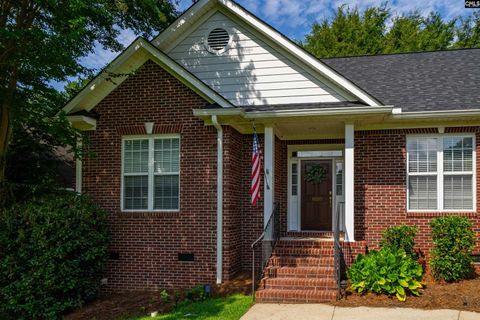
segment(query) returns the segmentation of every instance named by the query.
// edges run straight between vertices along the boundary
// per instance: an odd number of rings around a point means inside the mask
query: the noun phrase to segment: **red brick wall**
[[[217,134],[214,127],[204,125],[203,121],[193,116],[192,109],[208,105],[206,101],[150,60],[101,102],[95,109],[99,116],[96,131],[90,131],[91,149],[97,156],[85,160],[83,166],[83,190],[92,196],[97,203],[109,212],[111,250],[119,253],[119,260],[109,260],[106,272],[108,283],[106,290],[132,290],[153,289],[176,286],[187,287],[215,281],[216,267],[216,166],[217,162],[216,143]],[[144,122],[155,122],[155,133],[179,133],[181,137],[181,173],[180,182],[181,196],[180,213],[120,212],[121,146],[122,135],[145,134],[143,126]],[[227,277],[239,269],[238,246],[240,240],[239,213],[235,210],[239,205],[240,194],[233,189],[240,179],[236,165],[226,165],[225,185],[226,200],[225,217],[225,273]],[[226,128],[225,159],[234,161],[239,152],[237,148],[241,140],[240,135]],[[178,262],[178,253],[195,253],[195,262]]]
[[[234,129],[230,127],[224,127],[224,209],[223,213],[224,217],[223,226],[223,246],[224,252],[223,256],[225,269],[224,276],[226,279],[231,278],[242,269],[242,263],[241,259],[242,255],[242,196],[243,191],[242,186],[243,182],[242,161],[242,154],[249,151],[242,144],[243,140],[242,135]]]
[[[253,135],[243,135],[242,140],[243,149],[241,154],[242,158],[242,202],[241,206],[242,214],[242,221],[241,225],[242,231],[242,256],[241,254],[242,269],[246,271],[250,271],[252,267],[252,255],[251,244],[260,236],[263,231],[263,205],[264,201],[263,164],[262,166],[260,176],[261,181],[260,186],[260,198],[255,207],[252,207],[250,195],[251,177],[251,157],[252,151]],[[261,150],[264,150],[264,135],[258,135]]]
[[[390,225],[400,224],[416,225],[420,229],[416,240],[417,249],[427,256],[432,246],[430,222],[433,217],[447,215],[443,213],[415,213],[406,211],[406,135],[412,133],[436,133],[437,129],[411,129],[409,130],[398,130],[366,131],[356,132],[355,139],[355,237],[359,240],[365,240],[370,248],[377,248],[381,237],[382,231]],[[460,212],[451,214],[467,216],[474,224],[477,240],[476,254],[480,253],[480,221],[478,213],[464,213]],[[446,132],[476,132],[477,168],[478,173],[480,162],[480,128],[448,128]],[[480,207],[480,195],[477,187],[477,208]],[[477,185],[479,185],[479,177],[477,173]]]

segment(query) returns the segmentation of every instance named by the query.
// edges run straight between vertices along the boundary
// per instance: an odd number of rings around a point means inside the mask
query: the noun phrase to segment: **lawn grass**
[[[238,320],[251,306],[253,304],[252,297],[240,294],[236,294],[231,296],[223,298],[211,298],[204,301],[196,302],[186,302],[167,314],[159,315],[153,318],[149,316],[136,318],[132,318],[131,320],[165,320],[184,319],[207,320],[215,320],[219,319],[226,320]]]

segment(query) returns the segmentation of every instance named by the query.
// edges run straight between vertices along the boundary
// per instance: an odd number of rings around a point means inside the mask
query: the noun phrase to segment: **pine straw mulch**
[[[82,320],[91,319],[100,320],[127,319],[131,317],[148,314],[155,311],[159,311],[159,314],[171,311],[176,305],[176,299],[178,302],[185,299],[185,291],[177,291],[167,290],[171,298],[167,303],[163,302],[160,296],[160,291],[132,292],[127,292],[120,294],[114,294],[102,297],[67,315],[63,319],[72,320]],[[238,275],[234,280],[227,281],[220,285],[213,285],[213,296],[218,297],[223,297],[238,293],[250,294],[251,290],[251,279],[248,273],[243,273]]]
[[[398,301],[396,297],[389,297],[385,295],[379,295],[370,293],[362,295],[348,291],[346,300],[341,300],[334,303],[335,306],[350,307],[368,306],[371,307],[402,307],[426,309],[450,309],[480,312],[480,276],[473,279],[460,281],[455,283],[435,282],[428,275],[423,281],[424,287],[421,291],[421,296],[417,297],[413,296],[408,296],[405,302]]]

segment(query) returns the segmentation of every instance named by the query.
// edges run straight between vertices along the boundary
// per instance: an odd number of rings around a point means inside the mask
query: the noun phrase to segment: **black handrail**
[[[277,242],[280,237],[280,222],[279,203],[275,203],[272,212],[269,218],[262,233],[259,238],[254,241],[251,246],[252,250],[252,296],[255,300],[256,278],[256,270],[260,276],[261,276],[272,254],[274,248]],[[255,262],[255,257],[257,245],[261,243],[262,246],[261,259],[257,269]]]
[[[342,271],[343,263],[342,264],[343,253],[342,246],[340,240],[340,215],[343,214],[343,209],[344,205],[343,202],[338,202],[336,208],[334,218],[333,216],[334,221],[333,226],[334,224],[334,263],[336,280],[337,292],[337,300],[340,300],[342,295],[341,292],[342,288],[342,284],[343,270]]]

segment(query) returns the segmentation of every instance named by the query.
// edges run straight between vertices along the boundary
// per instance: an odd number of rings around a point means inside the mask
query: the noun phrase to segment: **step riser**
[[[312,291],[292,290],[274,290],[270,291],[258,291],[256,295],[256,302],[269,302],[302,303],[316,303],[327,302],[332,301],[336,299],[336,292],[332,290],[325,291],[319,292]]]
[[[314,291],[331,289],[332,290],[336,290],[336,283],[334,279],[309,279],[287,278],[266,278],[261,281],[260,288],[269,289],[274,289],[297,290],[314,290]]]
[[[280,266],[303,267],[334,267],[334,258],[324,258],[302,257],[294,257],[274,256],[269,260],[268,266]]]
[[[316,257],[333,257],[334,255],[334,250],[332,249],[307,248],[275,248],[273,255],[274,256],[298,256],[309,257],[307,256]]]

